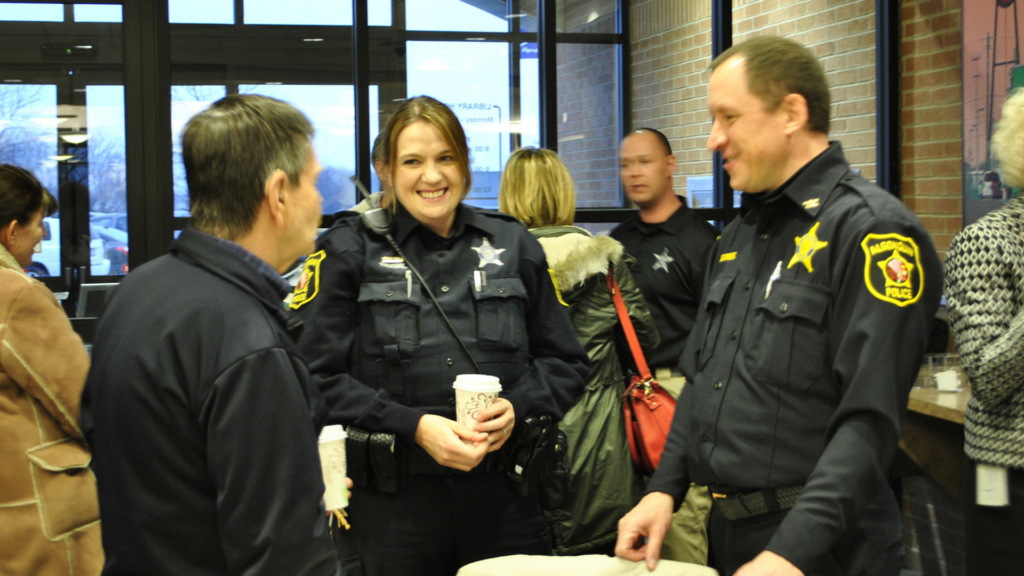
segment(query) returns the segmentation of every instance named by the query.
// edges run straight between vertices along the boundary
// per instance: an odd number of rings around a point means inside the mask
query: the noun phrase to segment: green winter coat
[[[545,512],[553,533],[556,555],[578,555],[609,550],[616,540],[618,520],[631,510],[645,493],[645,479],[633,466],[627,444],[621,397],[627,384],[617,349],[619,322],[606,277],[611,264],[642,348],[652,351],[659,343],[657,330],[630,273],[622,245],[608,236],[592,236],[585,230],[573,227],[546,227],[530,230],[543,246],[550,267],[580,343],[588,353],[592,366],[584,393],[559,425],[568,438],[569,493],[563,509]],[[629,356],[628,345],[623,352]]]

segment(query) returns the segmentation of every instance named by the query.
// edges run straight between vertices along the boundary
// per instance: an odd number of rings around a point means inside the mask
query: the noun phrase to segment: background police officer
[[[631,270],[661,337],[660,346],[648,352],[647,360],[658,382],[674,396],[678,396],[686,381],[676,367],[695,320],[708,258],[719,231],[692,211],[674,191],[672,181],[677,163],[667,138],[654,128],[638,128],[624,138],[620,150],[620,168],[622,180],[628,196],[639,208],[638,214],[622,223],[611,232],[611,236],[622,243],[627,253],[636,260]],[[666,538],[662,553],[668,559],[704,564],[707,560],[706,518],[710,508],[710,497],[705,488],[694,486],[676,515],[676,524]]]
[[[916,217],[894,197],[851,172],[839,145],[827,140],[829,101],[823,70],[811,53],[796,43],[777,37],[760,37],[735,46],[714,60],[708,98],[714,126],[707,147],[722,154],[734,188],[744,191],[741,215],[726,227],[712,254],[704,300],[680,366],[693,382],[684,389],[662,461],[641,503],[621,521],[617,555],[654,565],[671,513],[691,481],[708,484],[715,496],[709,531],[712,559],[722,575],[898,574],[901,562],[899,508],[885,478],[901,432],[909,396],[941,292],[941,267],[931,242]]]

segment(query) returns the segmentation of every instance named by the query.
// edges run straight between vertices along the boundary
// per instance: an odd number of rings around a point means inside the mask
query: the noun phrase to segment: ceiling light
[[[506,15],[505,18],[508,19],[519,18],[528,16],[528,14],[522,13],[517,13],[519,14],[514,14]]]
[[[60,135],[61,139],[68,143],[75,145],[80,145],[91,137],[87,134],[81,133],[73,133],[75,134],[70,134]]]
[[[264,84],[269,85],[282,85],[283,83],[284,82],[276,81],[274,82],[267,82]]]
[[[322,42],[325,40],[322,38],[306,38],[302,40],[305,42]]]
[[[593,22],[595,20],[599,18],[599,13],[595,11],[590,14],[588,18],[587,23]]]
[[[23,81],[20,79],[4,79],[3,81],[7,83],[19,83]]]
[[[483,37],[482,37],[470,37],[465,39],[468,41],[483,41],[487,39]]]
[[[52,160],[57,160],[55,161],[61,162],[69,160],[75,157],[74,155],[59,155],[55,156],[49,156],[48,158]]]

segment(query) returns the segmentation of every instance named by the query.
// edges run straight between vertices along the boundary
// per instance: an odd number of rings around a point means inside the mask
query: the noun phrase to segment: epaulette
[[[501,219],[506,220],[511,222],[522,223],[516,218],[508,214],[496,210],[477,208],[477,212],[482,215],[497,217]]]

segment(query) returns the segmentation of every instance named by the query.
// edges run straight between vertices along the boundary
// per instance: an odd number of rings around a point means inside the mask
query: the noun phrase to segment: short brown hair
[[[20,167],[8,164],[0,164],[0,226],[5,226],[16,220],[21,225],[27,224],[40,210],[46,218],[56,212],[58,205],[56,200],[31,172]]]
[[[548,226],[573,225],[575,212],[575,190],[571,175],[556,153],[550,150],[527,147],[516,151],[509,159],[502,174],[499,195],[499,207],[501,211],[517,218],[529,228]]]
[[[435,99],[428,96],[417,96],[404,101],[391,116],[383,132],[380,154],[381,160],[393,178],[396,167],[397,142],[401,132],[410,125],[422,121],[434,127],[451,147],[460,173],[464,180],[463,198],[470,192],[472,178],[470,168],[469,151],[464,130],[456,116],[446,105]]]
[[[199,231],[230,239],[239,237],[251,229],[265,194],[264,186],[267,179],[275,170],[283,171],[292,185],[297,186],[312,149],[313,127],[307,117],[291,105],[273,98],[256,95],[230,95],[219,100],[189,120],[182,134],[182,151],[188,186],[193,226]]]
[[[742,57],[745,61],[745,70],[749,91],[763,100],[766,110],[775,110],[788,94],[799,94],[806,100],[809,114],[808,125],[811,130],[827,134],[829,129],[830,101],[828,86],[822,67],[815,56],[807,49],[795,41],[776,36],[762,36],[745,41],[730,48],[715,58],[711,65],[712,70],[734,57]]]

